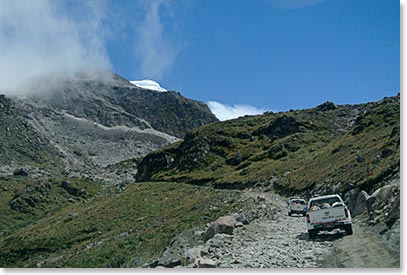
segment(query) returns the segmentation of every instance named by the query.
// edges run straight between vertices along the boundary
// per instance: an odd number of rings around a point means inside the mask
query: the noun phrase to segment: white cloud
[[[107,69],[111,67],[105,48],[106,31],[102,28],[106,5],[100,1],[93,1],[79,2],[77,7],[79,12],[68,16],[66,2],[46,0],[21,0],[19,1],[0,1],[0,91],[9,94],[16,94],[15,90],[30,80],[39,76],[48,75],[71,75],[81,71],[93,71]]]
[[[160,79],[163,74],[170,68],[178,52],[177,46],[166,36],[165,29],[170,26],[164,25],[162,21],[162,16],[164,12],[169,13],[169,9],[170,7],[167,1],[163,0],[152,0],[144,2],[145,15],[143,21],[136,29],[136,36],[135,53],[139,61],[140,73],[145,77],[156,79]]]
[[[231,119],[239,117],[246,115],[255,115],[264,113],[267,110],[263,109],[260,109],[250,105],[225,105],[221,103],[214,101],[211,101],[207,102],[208,106],[212,112],[218,119],[222,121]]]

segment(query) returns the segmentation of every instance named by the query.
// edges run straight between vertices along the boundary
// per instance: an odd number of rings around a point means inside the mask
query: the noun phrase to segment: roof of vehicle
[[[302,201],[306,202],[304,201],[306,200],[297,198],[295,199],[291,199],[290,202],[295,201]]]
[[[326,199],[330,198],[337,197],[341,199],[341,197],[337,194],[330,194],[332,195],[328,195],[316,197],[310,199],[309,201],[314,200]]]

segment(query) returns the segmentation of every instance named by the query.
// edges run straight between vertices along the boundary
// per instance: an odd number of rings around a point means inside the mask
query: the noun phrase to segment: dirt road
[[[355,218],[353,227],[354,229],[354,234],[333,242],[333,250],[330,256],[321,262],[321,267],[344,268],[392,268],[400,266],[400,254],[389,249],[388,245],[377,233],[373,233],[364,226],[360,225],[359,221]]]
[[[294,215],[290,218],[287,214],[287,207],[285,199],[275,194],[254,192],[246,192],[246,195],[256,198],[260,196],[264,198],[264,205],[271,205],[271,214],[267,217],[254,220],[250,224],[235,229],[232,240],[224,245],[213,250],[212,255],[207,255],[218,262],[218,267],[250,268],[283,268],[330,267],[334,268],[347,267],[361,268],[380,267],[399,267],[399,257],[388,249],[385,242],[376,234],[359,225],[360,221],[354,219],[354,234],[350,236],[337,232],[321,234],[314,240],[308,240],[305,217]]]

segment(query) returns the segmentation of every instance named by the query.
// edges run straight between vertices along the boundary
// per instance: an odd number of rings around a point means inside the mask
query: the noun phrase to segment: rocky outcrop
[[[264,135],[269,136],[271,140],[273,140],[293,134],[302,131],[304,131],[306,128],[305,124],[299,122],[293,117],[287,115],[283,115],[283,116],[278,117],[275,121],[271,122],[270,125],[264,128],[260,128],[259,130],[254,133],[254,135]]]
[[[387,228],[391,228],[396,221],[400,219],[400,185],[387,185],[382,187],[375,191],[372,195],[367,198],[366,202],[368,214],[372,224],[381,223],[386,224]]]
[[[322,104],[317,106],[316,109],[317,110],[321,111],[325,111],[334,110],[338,108],[338,106],[334,103],[330,101],[328,101]]]
[[[4,96],[6,95],[1,95],[0,93],[0,112],[8,114],[10,114],[10,113],[12,109],[12,105],[9,99]]]
[[[157,151],[153,152],[145,157],[138,166],[137,173],[135,177],[138,181],[145,181],[152,180],[154,174],[160,171],[169,169],[175,165],[175,160],[171,152],[165,151],[167,152]]]
[[[378,187],[370,196],[366,191],[359,188],[352,189],[346,194],[345,198],[349,207],[350,207],[352,217],[354,218],[363,220],[363,226],[368,230],[374,232],[377,236],[385,241],[385,245],[391,250],[394,255],[399,255],[400,247],[400,175],[396,174],[390,178],[381,182],[382,187]]]
[[[28,173],[27,169],[23,168],[19,168],[15,170],[13,174],[14,176],[18,176],[27,177],[29,175],[29,171]]]

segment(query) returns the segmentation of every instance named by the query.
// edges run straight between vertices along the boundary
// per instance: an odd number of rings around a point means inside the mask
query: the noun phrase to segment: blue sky
[[[54,45],[46,54],[53,53],[52,58],[47,56],[40,59],[59,60],[64,56],[75,56],[59,63],[91,68],[96,64],[107,64],[115,71],[129,80],[151,78],[170,90],[176,90],[188,97],[206,102],[214,102],[225,112],[243,111],[249,113],[267,110],[281,111],[313,107],[327,100],[340,104],[362,103],[397,94],[400,89],[400,2],[393,0],[223,0],[219,1],[199,0],[146,0],[90,1],[86,2],[73,0],[57,1],[42,0],[24,2],[31,8],[25,11],[22,4],[16,8],[1,1],[0,23],[23,29],[33,38],[17,45],[31,45],[36,50],[43,40],[47,40],[47,47]],[[40,27],[35,30],[7,18],[7,14],[20,14]],[[6,27],[0,29],[0,42],[19,40],[10,36]],[[62,41],[67,45],[72,45],[61,50],[56,41]],[[55,30],[48,28],[49,22],[63,27]],[[20,52],[11,56],[0,56],[5,60],[20,56]],[[10,68],[2,70],[0,63],[0,73],[7,72]],[[41,17],[32,14],[37,9]],[[5,52],[0,43],[0,55]],[[40,61],[34,60],[37,68]]]

